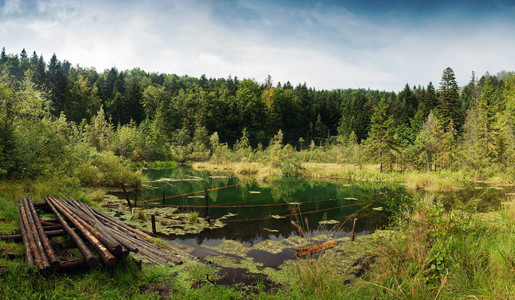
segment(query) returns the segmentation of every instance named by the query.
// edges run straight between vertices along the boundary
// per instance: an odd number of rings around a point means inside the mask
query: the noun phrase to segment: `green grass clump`
[[[436,297],[451,298],[462,298],[470,295],[476,298],[505,299],[513,299],[515,295],[514,283],[515,279],[513,258],[515,254],[513,219],[508,218],[508,210],[503,211],[495,220],[478,218],[479,214],[473,214],[456,208],[445,210],[442,203],[435,202],[431,199],[425,199],[420,201],[415,209],[407,218],[399,219],[397,226],[397,238],[382,241],[378,247],[380,262],[367,276],[365,281],[352,287],[363,291],[373,298],[407,298],[432,299]]]
[[[440,199],[429,196],[414,200],[412,205],[398,211],[396,220],[393,225],[394,233],[377,240],[376,248],[369,253],[377,256],[377,261],[358,279],[347,282],[345,276],[339,275],[334,261],[323,255],[315,259],[299,260],[288,285],[276,296],[280,297],[310,299],[318,298],[327,299],[460,299],[469,297],[476,299],[515,299],[515,233],[513,204],[499,211],[480,213],[464,210],[468,207],[461,202],[448,209]]]

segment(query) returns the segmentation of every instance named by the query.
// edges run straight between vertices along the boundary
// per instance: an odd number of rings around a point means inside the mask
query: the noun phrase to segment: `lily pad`
[[[233,213],[229,213],[225,215],[218,219],[221,220],[225,220],[232,217],[236,216],[238,215]]]
[[[282,219],[286,218],[286,217],[278,215],[271,215],[270,217],[274,219]]]
[[[322,225],[331,225],[338,224],[341,222],[337,220],[322,220],[324,221],[320,221],[319,224]]]
[[[128,209],[125,200],[114,197],[109,197],[103,201],[101,205],[105,209],[107,213],[121,220],[137,226],[146,231],[152,231],[152,226],[150,220],[151,215],[156,215],[156,229],[158,233],[169,235],[177,235],[196,234],[208,229],[222,228],[226,225],[219,219],[213,219],[208,222],[205,218],[199,217],[195,218],[195,222],[192,222],[191,213],[178,213],[178,209],[174,207],[140,207]],[[233,215],[226,215],[228,218]]]

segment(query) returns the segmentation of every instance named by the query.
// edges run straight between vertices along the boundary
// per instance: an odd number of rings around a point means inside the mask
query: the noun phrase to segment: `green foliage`
[[[83,156],[84,154],[83,161],[78,167],[76,171],[75,177],[78,178],[83,186],[102,186],[119,187],[121,183],[125,183],[127,185],[142,185],[142,176],[140,171],[132,171],[130,165],[110,151],[98,152],[93,149],[84,149]]]
[[[98,89],[95,84],[91,85],[86,78],[80,75],[77,81],[70,81],[68,84],[68,89],[66,97],[71,101],[67,101],[64,107],[64,111],[69,120],[79,123],[84,119],[89,120],[95,115],[100,108],[101,101],[98,95]]]
[[[449,67],[444,70],[440,84],[440,93],[438,101],[438,108],[443,118],[444,123],[443,124],[446,129],[451,121],[456,125],[459,118],[459,107],[458,103],[459,97],[459,89],[457,83],[455,79],[454,71]]]
[[[380,163],[380,170],[383,171],[383,164],[392,164],[394,159],[394,153],[397,149],[397,141],[395,135],[394,136],[393,118],[387,114],[387,105],[383,98],[376,108],[371,120],[371,129],[368,137],[364,144],[365,151],[366,155],[372,159],[372,161]]]
[[[112,140],[114,133],[113,125],[107,120],[103,108],[101,107],[96,115],[93,119],[91,124],[87,125],[84,134],[84,140],[91,145],[95,147],[98,151],[102,151],[107,149]]]
[[[228,79],[198,78],[168,74],[148,73],[140,69],[122,71],[112,68],[101,73],[62,62],[54,54],[48,64],[34,52],[31,58],[5,54],[0,65],[0,178],[25,178],[55,174],[73,178],[79,165],[84,172],[82,181],[92,185],[99,180],[96,163],[84,161],[78,154],[84,149],[82,142],[92,146],[99,152],[111,151],[116,155],[135,162],[173,160],[181,164],[193,161],[236,162],[260,162],[282,174],[299,174],[301,162],[351,163],[361,167],[368,163],[378,163],[382,168],[406,170],[412,168],[439,169],[457,169],[465,166],[484,176],[498,172],[512,176],[515,172],[515,128],[514,81],[510,72],[495,76],[485,75],[479,81],[474,77],[460,92],[452,68],[444,69],[438,92],[430,82],[426,88],[406,86],[398,93],[359,89],[318,91],[303,84],[295,87],[288,84],[273,86],[271,77],[261,84],[252,79]],[[273,135],[279,132],[281,137],[279,145]]]

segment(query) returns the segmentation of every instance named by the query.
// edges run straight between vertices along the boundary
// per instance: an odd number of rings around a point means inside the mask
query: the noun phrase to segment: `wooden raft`
[[[20,234],[5,236],[0,236],[0,240],[22,240],[24,245],[27,263],[29,267],[35,266],[42,272],[47,272],[52,270],[65,271],[96,266],[99,262],[110,267],[114,266],[119,259],[126,257],[132,252],[137,258],[154,263],[168,265],[176,265],[186,261],[197,263],[196,257],[164,243],[158,246],[154,243],[152,236],[97,209],[70,198],[66,201],[57,197],[45,197],[45,203],[34,203],[30,197],[19,200],[19,208],[18,213],[20,229]],[[60,259],[55,248],[61,249],[74,247],[80,251],[82,258],[70,259]],[[53,213],[56,218],[52,220],[41,220],[36,209]],[[68,246],[63,245],[63,239],[59,240],[51,239],[60,236],[68,236]]]

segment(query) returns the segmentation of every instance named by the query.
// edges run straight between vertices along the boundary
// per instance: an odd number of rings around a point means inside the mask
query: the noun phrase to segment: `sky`
[[[123,1],[51,0],[0,0],[0,47],[5,47],[7,53],[20,53],[23,48],[31,55],[34,50],[48,61],[54,52],[59,60],[67,60],[73,64],[102,71],[112,67],[122,70],[138,68],[151,72],[193,76],[252,78],[262,83],[270,74],[274,83],[290,81],[294,85],[305,83],[317,89],[366,88],[399,92],[406,84],[426,86],[430,81],[437,87],[445,68],[453,67],[459,86],[469,83],[473,70],[478,75],[495,74],[503,70],[515,71],[515,1],[494,0],[490,1],[459,0],[455,1],[385,1],[381,0],[319,1],[296,0],[283,1],[261,0],[232,0],[208,1],[200,0],[166,1],[127,0]]]

